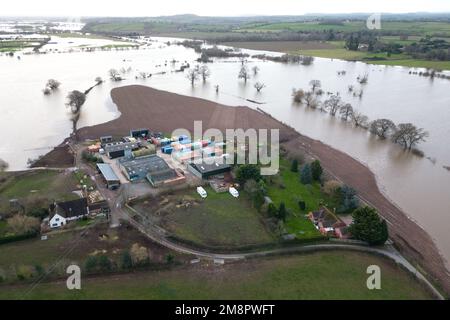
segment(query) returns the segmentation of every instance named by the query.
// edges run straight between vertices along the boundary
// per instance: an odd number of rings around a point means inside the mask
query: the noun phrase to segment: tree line
[[[418,144],[425,141],[430,134],[422,128],[417,127],[411,123],[404,123],[396,124],[391,120],[383,118],[370,121],[368,117],[360,112],[354,109],[352,105],[343,101],[339,94],[332,94],[323,102],[319,99],[323,92],[320,80],[310,80],[310,90],[306,91],[302,89],[293,89],[292,95],[294,103],[302,104],[309,108],[318,109],[323,112],[327,112],[334,117],[339,117],[346,122],[352,122],[355,127],[359,127],[364,129],[368,129],[371,134],[375,135],[381,139],[391,139],[391,141],[402,146],[404,149],[411,150]]]

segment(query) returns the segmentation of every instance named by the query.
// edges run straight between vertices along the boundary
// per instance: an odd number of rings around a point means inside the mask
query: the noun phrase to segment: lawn
[[[31,195],[38,195],[56,199],[74,198],[74,195],[69,193],[77,188],[75,179],[72,179],[70,174],[51,170],[37,170],[35,171],[30,171],[16,176],[0,186],[0,199],[8,200],[13,198],[20,199],[25,198]]]
[[[296,235],[300,239],[304,239],[313,238],[320,235],[310,220],[304,217],[309,212],[318,209],[321,204],[327,206],[332,209],[336,207],[336,199],[332,199],[323,193],[319,183],[315,182],[311,185],[304,185],[300,182],[299,173],[290,171],[290,163],[285,159],[280,159],[280,174],[275,179],[274,183],[267,183],[268,195],[277,207],[283,202],[290,211],[292,215],[289,215],[285,224],[287,231]],[[298,204],[299,198],[306,202],[307,207],[305,211],[301,211]]]
[[[233,198],[228,192],[219,194],[215,192],[210,188],[206,188],[208,195],[207,199],[202,199],[194,190],[186,196],[180,195],[170,199],[170,203],[178,203],[183,198],[192,199],[188,208],[183,207],[179,208],[173,207],[160,214],[162,215],[159,224],[178,238],[201,246],[221,248],[234,248],[244,246],[265,244],[274,242],[274,236],[266,230],[262,220],[262,216],[257,210],[253,208],[250,201],[245,193],[241,193],[240,198]],[[153,210],[137,206],[138,210],[142,212],[153,212]]]
[[[168,271],[155,271],[96,278],[82,280],[82,291],[67,291],[64,281],[42,284],[36,287],[26,298],[31,299],[186,299],[431,299],[430,295],[407,273],[389,261],[376,256],[351,252],[323,252],[304,255],[266,258],[219,266],[201,265],[188,266]],[[368,266],[376,264],[381,267],[381,290],[368,290],[366,286],[367,275],[366,270]],[[0,299],[20,299],[27,287],[21,286],[0,288]]]

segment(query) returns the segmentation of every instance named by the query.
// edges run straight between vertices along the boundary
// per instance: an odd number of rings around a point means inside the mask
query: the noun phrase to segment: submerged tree
[[[292,92],[292,95],[294,102],[299,103],[303,103],[303,100],[305,96],[305,93],[303,89],[298,89],[298,90],[294,88]]]
[[[197,82],[199,75],[199,73],[198,68],[192,68],[187,70],[186,78],[190,81],[192,86],[194,86],[196,80]]]
[[[368,117],[357,111],[354,111],[351,118],[353,123],[356,127],[359,127],[366,128],[368,124]]]
[[[321,88],[321,81],[319,80],[311,80],[309,83],[311,87],[312,92],[315,92],[316,89]]]
[[[204,65],[202,65],[202,66],[198,68],[198,72],[201,76],[203,80],[203,82],[206,82],[207,78],[209,78],[211,76],[211,72],[208,66]]]
[[[95,81],[99,86],[102,82],[103,84],[103,79],[99,76],[95,78]]]
[[[46,85],[46,87],[50,89],[51,90],[56,90],[60,87],[61,83],[58,81],[54,79],[49,79]]]
[[[429,133],[422,128],[418,128],[410,123],[403,123],[398,125],[395,131],[392,136],[392,141],[401,145],[406,149],[411,150],[413,146],[422,141],[426,141],[425,138],[429,136]]]
[[[307,108],[308,107],[313,108],[313,109],[317,108],[317,107],[319,103],[314,94],[312,91],[309,91],[305,93],[304,102]]]
[[[255,76],[259,73],[260,69],[258,66],[254,66],[252,69],[254,77]]]
[[[352,118],[354,112],[353,108],[351,104],[347,103],[342,106],[341,107],[339,112],[341,117],[344,121],[347,121]]]
[[[110,69],[109,72],[108,72],[111,79],[111,80],[115,81],[119,81],[122,80],[122,76],[121,78],[120,73],[117,69]]]
[[[68,94],[67,99],[68,100],[67,104],[71,109],[72,113],[77,114],[80,110],[82,106],[85,102],[86,100],[86,95],[79,91],[75,90],[73,91],[72,91]]]
[[[250,79],[250,76],[248,68],[246,65],[242,65],[242,66],[239,72],[238,77],[239,79],[243,79],[246,84],[247,82],[247,80]]]
[[[396,126],[395,126],[394,122],[388,119],[378,119],[370,123],[370,132],[375,135],[382,139],[386,139],[389,135],[391,132],[395,131]]]
[[[342,104],[342,100],[341,100],[340,96],[336,95],[331,95],[331,97],[324,102],[324,106],[325,110],[329,111],[329,113],[334,117],[339,110]]]
[[[259,92],[264,88],[267,86],[265,84],[260,82],[256,82],[254,85],[254,86],[257,91],[258,92]]]

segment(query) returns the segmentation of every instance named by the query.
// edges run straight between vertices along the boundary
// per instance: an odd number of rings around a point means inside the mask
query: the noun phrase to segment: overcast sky
[[[264,15],[299,15],[307,13],[343,13],[366,12],[372,13],[379,12],[403,13],[408,12],[450,12],[450,0],[322,0],[223,0],[219,1],[209,0],[162,0],[156,1],[128,0],[124,1],[86,0],[74,0],[70,1],[62,0],[4,0],[0,6],[0,16],[129,16],[150,16],[169,15],[189,13],[200,15],[221,16]]]

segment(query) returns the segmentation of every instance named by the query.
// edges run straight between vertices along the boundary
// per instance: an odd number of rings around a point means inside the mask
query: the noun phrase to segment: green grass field
[[[90,279],[82,279],[82,291],[68,291],[64,281],[40,284],[27,296],[23,295],[28,286],[16,286],[0,287],[0,299],[142,299],[188,299],[192,300],[199,299],[431,299],[430,295],[406,272],[383,258],[364,254],[349,252],[324,252],[305,255],[276,257],[253,260],[218,267],[205,265],[187,266],[172,270],[143,272]],[[366,286],[367,275],[366,270],[368,266],[374,264],[381,267],[381,290],[368,290]]]
[[[25,198],[31,195],[40,195],[49,198],[62,199],[71,198],[75,195],[69,193],[74,190],[76,185],[76,180],[70,175],[56,171],[44,170],[39,170],[37,171],[31,171],[21,175],[19,175],[0,186],[0,200],[2,199],[7,200],[12,198],[16,198],[20,199]]]
[[[296,32],[303,31],[320,31],[329,30],[351,32],[355,32],[363,30],[367,30],[365,21],[351,21],[347,22],[338,23],[302,22],[286,22],[263,24],[259,24],[247,25],[241,28],[242,31],[254,32],[263,31],[267,32],[292,31]],[[411,21],[385,21],[381,20],[381,31],[393,31],[400,32],[402,31],[412,35],[417,35],[421,36],[438,34],[442,36],[450,37],[450,23],[446,22],[433,22]]]
[[[261,219],[261,215],[256,209],[252,208],[251,203],[245,193],[241,193],[240,198],[233,198],[228,192],[219,194],[215,192],[210,188],[206,188],[208,195],[207,199],[201,199],[199,195],[194,191],[190,196],[200,202],[187,208],[173,209],[165,218],[164,227],[179,238],[199,245],[216,247],[235,247],[270,243],[274,241],[274,237],[266,230]]]

